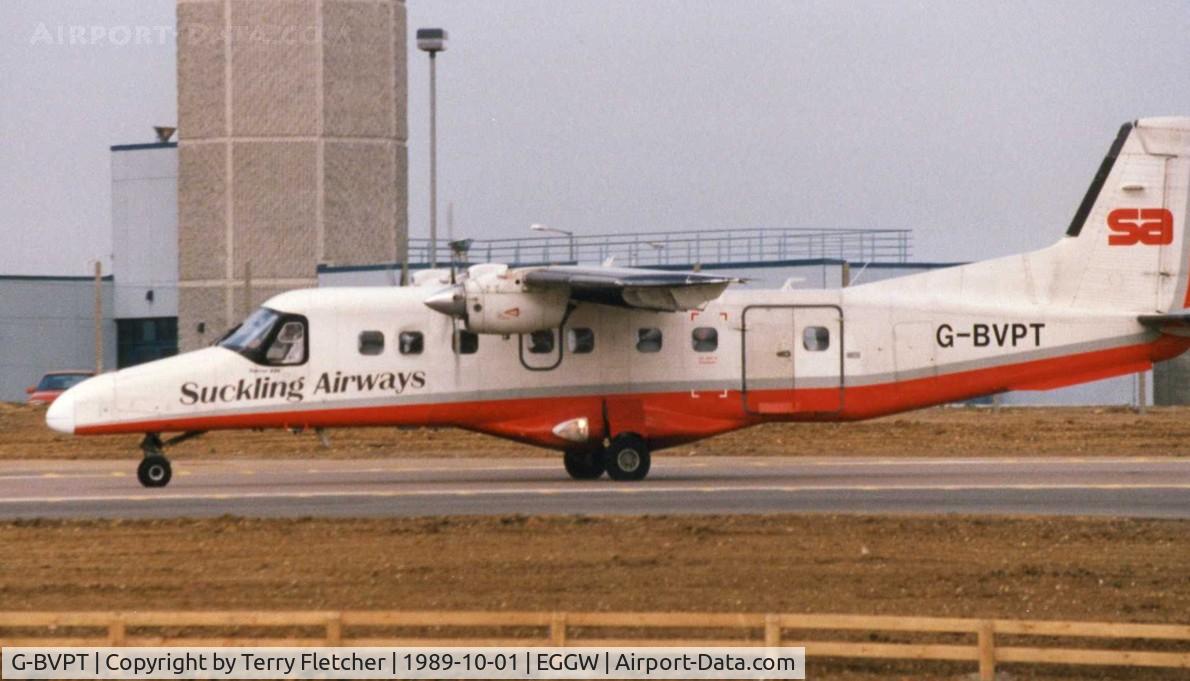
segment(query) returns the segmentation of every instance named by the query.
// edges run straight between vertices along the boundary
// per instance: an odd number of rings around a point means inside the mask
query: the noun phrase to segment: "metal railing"
[[[805,646],[807,658],[882,659],[971,662],[978,665],[979,680],[992,681],[998,663],[1013,663],[1190,669],[1190,625],[817,614],[589,612],[289,611],[239,611],[113,612],[0,612],[0,646],[539,646]],[[1123,642],[1128,646],[1076,647],[1069,644],[1087,639]],[[1141,641],[1165,646],[1160,650],[1134,648]],[[910,637],[910,641],[890,641],[894,636]],[[1180,650],[1169,650],[1172,641]]]
[[[770,262],[824,258],[863,262],[907,262],[911,254],[911,229],[766,229],[747,229],[665,232],[635,232],[622,234],[529,236],[513,238],[472,240],[468,256],[469,262],[498,262],[513,265],[580,263],[598,263],[614,256],[616,265],[637,267]],[[421,268],[431,262],[429,239],[409,239],[409,257],[411,265]],[[439,240],[437,261],[441,267],[450,263],[450,246]]]

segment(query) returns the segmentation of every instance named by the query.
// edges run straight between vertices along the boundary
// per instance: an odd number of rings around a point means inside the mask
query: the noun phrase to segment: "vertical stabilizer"
[[[1067,238],[1054,249],[1062,275],[1078,277],[1071,303],[1078,307],[1160,312],[1190,308],[1187,276],[1190,272],[1190,243],[1185,234],[1190,198],[1190,118],[1147,118],[1122,126],[1067,231]]]

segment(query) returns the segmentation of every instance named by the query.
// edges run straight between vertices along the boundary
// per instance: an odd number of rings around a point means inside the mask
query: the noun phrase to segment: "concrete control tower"
[[[179,260],[179,344],[183,351],[209,344],[259,302],[283,290],[316,285],[317,264],[349,265],[401,260],[407,237],[407,158],[405,5],[397,0],[177,0],[179,129],[178,232]]]

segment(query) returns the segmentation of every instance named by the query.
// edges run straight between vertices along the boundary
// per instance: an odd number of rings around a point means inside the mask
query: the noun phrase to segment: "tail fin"
[[[1190,240],[1186,236],[1187,217],[1190,212],[1190,117],[1142,119],[1122,126],[1067,231],[1066,238],[1050,250],[1057,276],[1077,285],[1069,291],[1070,301],[1075,307],[1135,310],[1140,313],[1179,311],[1190,307]]]

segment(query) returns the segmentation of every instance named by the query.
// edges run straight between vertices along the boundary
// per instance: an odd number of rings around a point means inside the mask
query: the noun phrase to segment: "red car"
[[[59,371],[46,373],[37,385],[28,387],[26,391],[29,396],[27,401],[28,405],[41,406],[48,405],[69,388],[93,376],[95,372],[77,370],[75,371]]]

